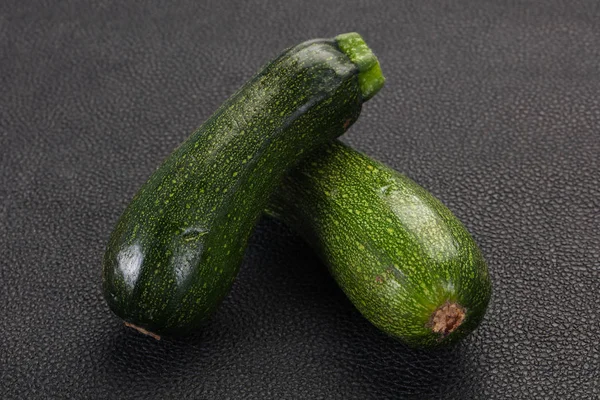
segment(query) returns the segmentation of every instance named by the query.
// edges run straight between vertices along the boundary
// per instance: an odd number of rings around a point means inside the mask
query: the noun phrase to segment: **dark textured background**
[[[68,398],[127,399],[197,398],[218,399],[523,398],[600,399],[600,3],[596,1],[317,1],[227,2],[188,0],[162,2],[1,0],[0,17],[0,397],[4,399]],[[359,316],[301,238],[270,219],[260,222],[233,290],[207,328],[189,339],[158,342],[126,329],[108,310],[100,290],[100,262],[109,233],[128,200],[164,157],[264,63],[286,47],[314,37],[328,37],[356,29],[378,54],[388,81],[384,90],[364,107],[362,117],[343,140],[413,177],[445,202],[470,229],[488,259],[495,290],[486,320],[477,332],[454,349],[426,353],[411,350],[379,333]]]

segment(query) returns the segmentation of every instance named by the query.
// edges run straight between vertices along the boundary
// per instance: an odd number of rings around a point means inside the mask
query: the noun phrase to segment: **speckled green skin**
[[[327,141],[342,134],[358,117],[362,102],[358,79],[359,69],[337,46],[335,40],[316,40],[303,43],[286,51],[269,64],[229,99],[164,162],[141,188],[122,215],[110,239],[104,259],[103,272],[103,291],[110,308],[122,319],[157,334],[182,334],[197,328],[214,310],[229,290],[239,268],[248,238],[270,195],[285,174],[299,159]]]
[[[267,212],[297,229],[319,253],[336,281],[360,312],[379,329],[413,346],[432,347],[453,342],[465,336],[475,329],[483,318],[491,293],[491,285],[487,268],[481,253],[471,236],[457,218],[440,202],[415,182],[382,164],[337,141],[333,141],[305,160],[289,174],[273,197]],[[462,325],[445,337],[433,332],[428,325],[433,312],[448,301],[457,303],[466,309],[466,317]]]

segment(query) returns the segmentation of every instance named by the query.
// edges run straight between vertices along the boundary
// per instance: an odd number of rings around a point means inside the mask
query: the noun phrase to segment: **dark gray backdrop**
[[[0,4],[0,390],[2,398],[160,399],[165,398],[249,399],[518,398],[599,398],[600,262],[600,7],[597,1],[270,1],[40,1],[3,0]],[[361,119],[343,140],[407,174],[443,200],[470,229],[488,259],[495,290],[487,317],[479,330],[457,348],[435,352],[413,351],[379,333],[361,318],[302,239],[272,220],[263,220],[255,232],[234,288],[206,330],[184,340],[158,342],[125,329],[104,304],[100,288],[100,265],[106,239],[124,206],[157,165],[259,67],[284,48],[310,38],[329,37],[348,31],[359,31],[379,56],[388,83],[382,92],[365,106]]]

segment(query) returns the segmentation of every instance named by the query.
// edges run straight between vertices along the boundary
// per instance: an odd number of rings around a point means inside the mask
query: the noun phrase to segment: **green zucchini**
[[[209,317],[229,290],[239,268],[248,238],[270,195],[285,174],[301,157],[345,131],[359,116],[361,105],[381,88],[383,80],[377,59],[358,34],[350,33],[328,40],[313,40],[288,49],[268,64],[220,107],[217,111],[168,157],[139,190],[120,218],[109,240],[103,262],[103,292],[109,308],[130,326],[157,337],[163,334],[183,334],[195,329]]]
[[[486,264],[480,251],[470,234],[460,222],[441,202],[412,180],[336,140],[324,146],[305,160],[288,175],[272,197],[267,212],[294,228],[315,248],[338,284],[356,307],[369,321],[386,333],[416,347],[431,347],[454,342],[472,332],[483,318],[491,293],[491,285]]]

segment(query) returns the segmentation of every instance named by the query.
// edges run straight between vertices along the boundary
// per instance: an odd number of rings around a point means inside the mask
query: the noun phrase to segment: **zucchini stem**
[[[383,87],[385,80],[383,75],[377,58],[372,51],[367,45],[364,40],[358,33],[353,32],[339,35],[335,38],[337,44],[343,53],[345,53],[358,68],[359,72],[359,85],[363,101],[367,101],[372,97]]]

